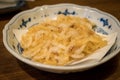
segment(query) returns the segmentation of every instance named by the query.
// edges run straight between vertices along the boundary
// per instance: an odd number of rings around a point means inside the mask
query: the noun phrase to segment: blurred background
[[[0,19],[3,14],[7,14],[11,15],[11,16],[24,10],[30,9],[36,7],[36,6],[49,5],[53,4],[66,3],[71,3],[85,6],[89,6],[97,8],[101,10],[109,13],[115,16],[119,16],[116,18],[120,19],[120,13],[119,15],[120,10],[119,5],[120,7],[120,0],[0,0]]]

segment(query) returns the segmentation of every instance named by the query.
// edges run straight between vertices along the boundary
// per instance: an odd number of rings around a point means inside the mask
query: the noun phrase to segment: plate
[[[5,46],[10,53],[14,56],[21,61],[25,63],[41,70],[57,73],[64,73],[75,72],[87,70],[94,67],[106,62],[107,61],[109,60],[119,53],[120,49],[120,35],[117,35],[117,38],[115,43],[105,56],[101,61],[90,64],[81,65],[81,64],[74,65],[68,66],[55,66],[47,65],[36,62],[34,62],[21,56],[21,53],[23,49],[20,47],[20,43],[16,40],[14,33],[11,31],[14,29],[25,29],[30,27],[34,25],[36,25],[41,22],[47,17],[52,18],[56,18],[57,15],[62,14],[67,15],[78,16],[87,18],[92,21],[97,25],[97,28],[95,29],[98,33],[107,34],[113,33],[115,32],[120,33],[120,23],[115,17],[108,13],[102,11],[95,8],[87,7],[89,6],[84,6],[73,4],[58,4],[54,5],[47,5],[39,6],[29,10],[24,11],[20,13],[19,13],[10,20],[5,26],[3,30],[3,41]]]

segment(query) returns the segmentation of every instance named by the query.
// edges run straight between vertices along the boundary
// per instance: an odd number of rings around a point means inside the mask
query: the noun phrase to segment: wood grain
[[[92,69],[82,72],[73,73],[67,74],[58,74],[46,72],[39,70],[36,69],[18,60],[7,51],[3,44],[3,40],[2,31],[5,25],[13,16],[22,11],[33,8],[37,6],[39,6],[49,4],[67,3],[72,3],[85,6],[89,6],[97,8],[101,10],[109,13],[116,17],[120,22],[120,0],[36,0],[33,2],[29,2],[31,1],[26,2],[26,5],[19,10],[11,13],[8,13],[0,15],[0,80],[120,80],[120,54],[119,54],[112,59],[105,63]]]

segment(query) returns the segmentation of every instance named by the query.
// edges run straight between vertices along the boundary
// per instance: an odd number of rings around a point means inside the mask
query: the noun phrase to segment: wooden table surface
[[[14,12],[0,15],[0,80],[120,80],[120,54],[119,54],[112,59],[105,63],[92,69],[82,72],[73,73],[65,74],[58,74],[46,72],[36,69],[18,60],[10,54],[4,46],[3,44],[3,40],[2,31],[6,23],[15,15],[20,12],[24,10],[30,9],[35,7],[38,6],[49,4],[66,3],[72,3],[81,5],[85,6],[89,6],[97,8],[101,10],[109,13],[116,17],[120,22],[120,0],[36,0],[33,2],[27,0],[26,5],[19,10]]]

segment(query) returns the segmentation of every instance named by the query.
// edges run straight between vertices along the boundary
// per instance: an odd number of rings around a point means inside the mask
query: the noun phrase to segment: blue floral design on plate
[[[20,28],[24,27],[22,26],[27,27],[27,23],[30,22],[31,22],[31,18],[26,19],[28,20],[22,19],[22,25],[21,23]]]
[[[75,11],[71,12],[67,9],[64,10],[66,11],[61,12],[63,11],[58,11],[57,15],[58,14],[71,15],[69,14],[73,15],[76,15],[77,13]]]
[[[101,33],[107,35],[108,35],[108,31],[107,33],[105,30],[101,28],[97,28],[95,31],[99,33]]]
[[[103,27],[107,26],[108,29],[111,29],[112,27],[112,25],[110,25],[108,19],[102,18],[98,19],[101,20],[99,21],[103,23]]]
[[[21,47],[20,43],[18,43],[17,48],[18,48],[18,52],[21,53],[25,50]]]

